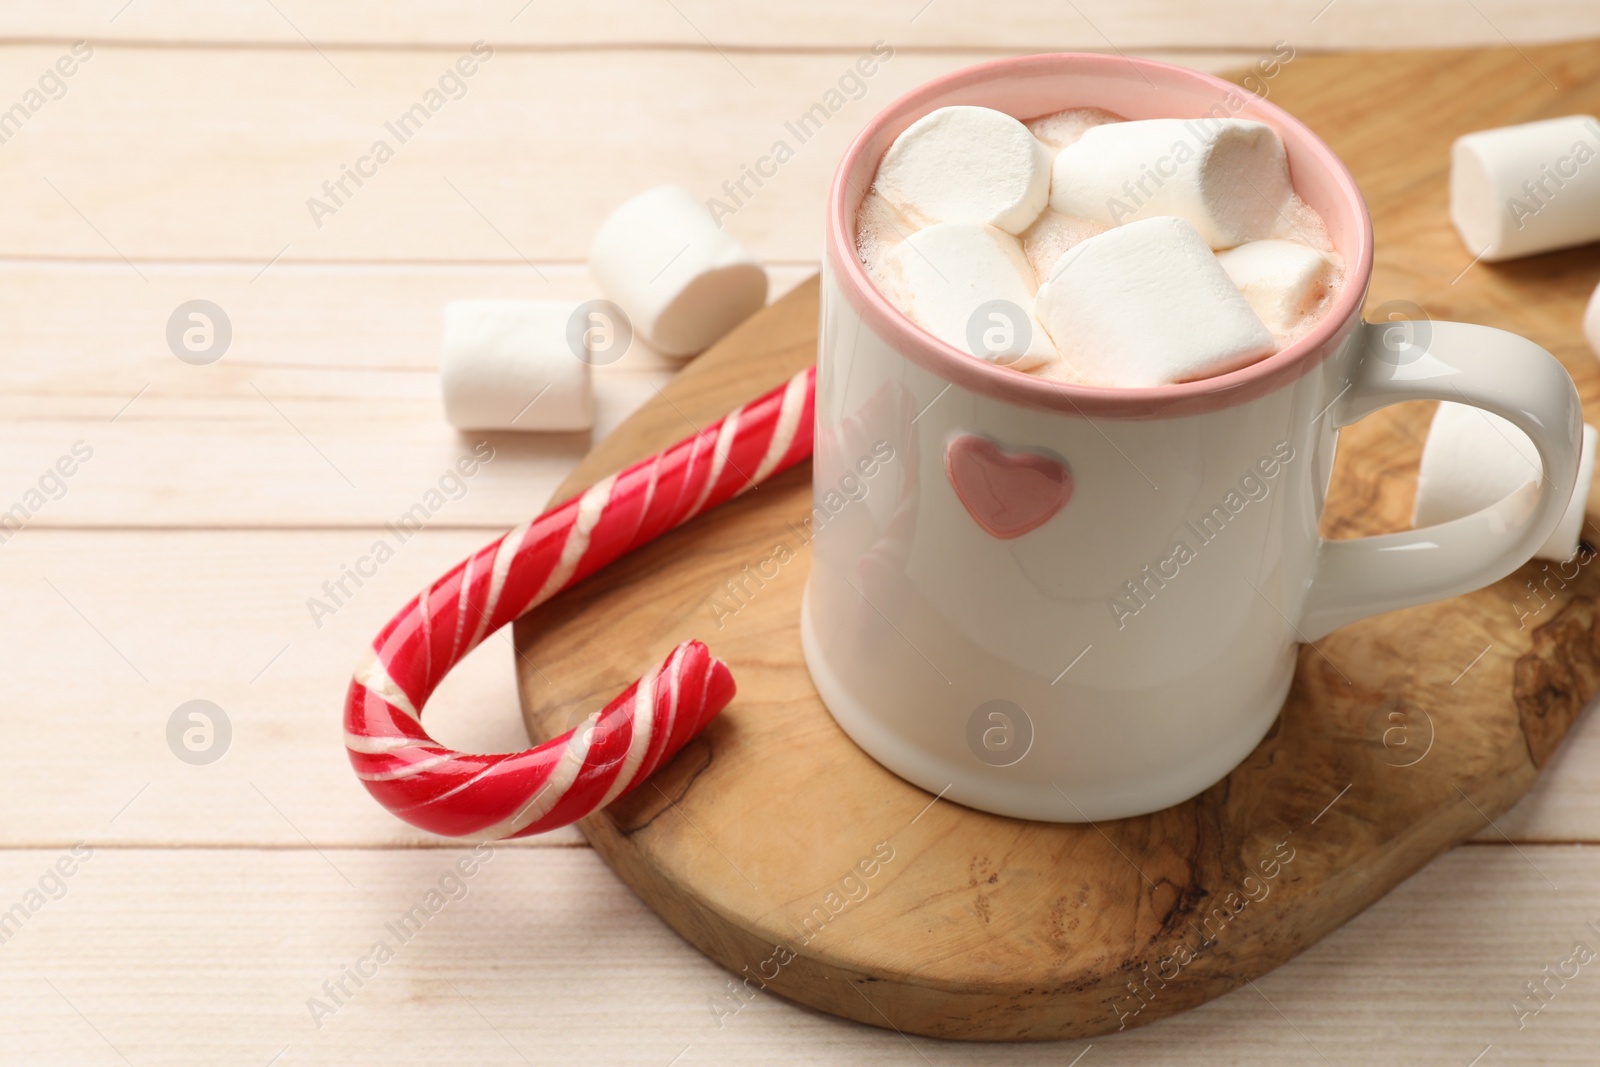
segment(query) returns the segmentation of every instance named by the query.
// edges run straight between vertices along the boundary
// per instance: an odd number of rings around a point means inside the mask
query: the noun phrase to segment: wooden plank
[[[10,4],[0,28],[4,37],[212,43],[266,43],[305,47],[308,40],[325,49],[350,44],[414,45],[471,42],[476,39],[539,48],[650,43],[706,48],[708,39],[725,48],[838,46],[883,38],[905,46],[1053,50],[1107,47],[1108,40],[1125,49],[1165,46],[1260,47],[1282,38],[1310,48],[1499,44],[1503,34],[1522,42],[1600,33],[1600,16],[1584,0],[1548,0],[1535,6],[1509,0],[1478,0],[1478,15],[1451,0],[1383,4],[1377,0],[1343,0],[1324,11],[1325,0],[1288,4],[1250,0],[1203,8],[1176,0],[1084,0],[1069,6],[1040,0],[998,6],[971,0],[900,0],[863,7],[836,0],[783,9],[713,0],[682,0],[671,5],[623,0],[584,3],[579,0],[476,0],[455,4],[418,0],[390,3],[367,0],[330,5],[308,0],[277,0],[273,5],[176,0],[34,0]]]
[[[444,422],[435,371],[444,302],[468,297],[589,297],[599,292],[581,267],[545,264],[543,281],[526,266],[274,266],[256,279],[260,265],[145,266],[146,283],[121,264],[48,264],[0,263],[0,330],[7,336],[8,356],[0,365],[0,512],[22,500],[46,470],[78,440],[94,454],[70,480],[65,494],[33,509],[29,527],[104,525],[383,525],[413,506],[449,466],[486,438],[496,452],[472,479],[471,491],[442,511],[439,521],[494,530],[536,514],[574,463],[681,366],[637,343],[620,362],[595,370],[599,420],[593,433],[460,435]],[[221,360],[208,366],[184,364],[167,346],[166,322],[180,304],[198,297],[217,303],[231,321],[233,341]],[[772,294],[787,292],[810,268],[773,268]]]
[[[0,547],[0,586],[8,603],[30,606],[0,622],[0,642],[7,650],[11,768],[0,779],[0,810],[27,815],[0,822],[0,845],[63,843],[87,836],[120,844],[302,846],[439,844],[442,840],[402,824],[368,797],[349,768],[339,734],[344,692],[363,648],[410,596],[488,539],[484,532],[424,530],[404,540],[393,530],[73,533],[29,529]],[[444,741],[468,750],[511,751],[528,745],[519,714],[509,638],[494,636],[452,675],[428,711],[432,730]],[[214,762],[195,766],[179,757],[167,730],[179,707],[194,699],[215,703],[232,730]],[[570,845],[580,840],[575,831],[561,831],[537,842]],[[381,539],[394,555],[381,563],[373,547]],[[559,678],[560,664],[540,665]],[[354,568],[376,573],[352,580]]]
[[[444,1062],[641,1065],[756,1064],[1070,1064],[1087,1043],[951,1046],[804,1012],[759,991],[735,1013],[725,973],[675,937],[586,850],[499,850],[474,870],[404,943],[386,928],[436,890],[465,851],[129,851],[101,846],[64,881],[66,896],[44,904],[2,947],[0,1057],[11,1063],[171,1065],[202,1063],[429,1065]],[[1286,1063],[1467,1064],[1490,1045],[1484,1064],[1590,1064],[1600,1035],[1600,985],[1591,962],[1553,990],[1548,1004],[1519,1031],[1511,1002],[1571,957],[1575,939],[1598,949],[1593,895],[1600,859],[1584,848],[1466,848],[1441,858],[1350,925],[1271,975],[1189,1014],[1095,1041],[1082,1064],[1274,1067]],[[55,850],[0,853],[0,902],[15,903],[61,855]],[[393,958],[375,967],[316,1026],[308,1000],[335,1006],[322,987],[368,956],[385,938]]]
[[[387,127],[418,102],[455,60],[449,51],[345,51],[337,59],[354,87],[310,50],[216,50],[104,47],[73,76],[65,96],[42,107],[7,142],[0,192],[13,207],[0,255],[128,260],[233,260],[259,267],[270,262],[403,260],[505,263],[582,261],[596,226],[616,203],[647,185],[670,181],[728,204],[727,228],[770,263],[809,263],[818,259],[821,201],[843,147],[870,115],[909,87],[990,56],[978,52],[897,53],[859,82],[858,99],[833,98],[838,110],[803,140],[790,127],[852,71],[861,52],[740,54],[732,67],[714,52],[644,51],[613,64],[590,52],[498,53],[403,142]],[[1551,84],[1571,89],[1567,66],[1550,47],[1529,46],[1516,58],[1525,77],[1492,113],[1463,108],[1441,113],[1440,131],[1522,119],[1570,104]],[[24,87],[63,54],[59,45],[0,48],[0,80]],[[1215,70],[1250,64],[1258,52],[1168,55],[1169,59]],[[782,141],[794,155],[758,187],[745,175]],[[1473,59],[1463,53],[1440,53],[1432,72],[1471,77]],[[101,180],[107,154],[117,158],[117,182]],[[381,138],[394,156],[377,166],[373,147]],[[341,169],[353,165],[369,171],[358,187]]]
[[[387,128],[433,90],[458,57],[450,51],[330,51],[336,70],[313,50],[100,48],[69,82],[66,95],[38,110],[6,144],[0,194],[10,206],[0,256],[66,256],[112,260],[235,260],[260,266],[281,255],[284,261],[582,261],[597,225],[619,201],[649,185],[672,182],[710,198],[785,141],[794,155],[759,190],[750,181],[726,227],[767,262],[816,262],[821,244],[820,204],[835,164],[853,133],[877,110],[910,87],[990,56],[974,52],[905,53],[879,64],[853,101],[840,96],[826,124],[815,121],[803,141],[786,127],[836,88],[871,42],[837,53],[743,54],[731,64],[715,52],[497,53],[403,140]],[[59,44],[0,49],[0,83],[22,92],[63,54]],[[1182,54],[1171,58],[1221,67],[1251,59],[1255,53]],[[369,173],[358,188],[340,169],[358,166]],[[378,166],[373,145],[386,140],[394,156]],[[115,159],[116,181],[106,181],[107,159]],[[323,188],[342,178],[346,195]]]

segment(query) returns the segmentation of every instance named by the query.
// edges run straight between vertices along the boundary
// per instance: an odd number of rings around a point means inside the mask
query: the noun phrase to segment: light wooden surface
[[[1249,61],[1283,38],[1302,50],[1500,44],[1600,34],[1600,10],[1586,0],[1228,2],[1208,12],[1178,1],[764,5],[700,2],[314,3],[310,0],[17,0],[0,13],[0,101],[9,108],[77,38],[95,42],[95,56],[0,151],[0,507],[10,507],[75,440],[92,441],[96,457],[0,551],[8,754],[0,792],[0,909],[20,901],[74,841],[95,853],[0,951],[0,1061],[8,1064],[699,1063],[1071,1063],[1085,1043],[1025,1048],[954,1047],[847,1024],[761,997],[719,1029],[706,1003],[722,996],[726,975],[674,936],[571,833],[503,849],[456,901],[318,1029],[307,1008],[460,854],[382,815],[350,776],[338,743],[338,701],[359,648],[403,599],[479,542],[542,506],[587,442],[495,440],[498,458],[320,629],[304,604],[468,448],[441,421],[431,379],[440,304],[453,297],[585,292],[583,246],[606,207],[650,183],[679,180],[708,193],[766,148],[782,119],[807,108],[874,39],[890,41],[898,55],[729,226],[771,264],[779,293],[814,267],[821,197],[831,159],[872,111],[922,79],[993,54],[1063,47],[1121,49],[1219,69]],[[1600,726],[1585,722],[1527,801],[1328,940],[1250,988],[1136,1034],[1096,1041],[1080,1063],[1469,1063],[1590,1063],[1600,1032],[1600,975],[1587,966],[1520,1032],[1508,1002],[1570,951],[1600,913]],[[496,58],[346,208],[316,229],[303,203],[478,38],[496,44]],[[520,741],[509,643],[496,639],[474,656],[429,707],[441,739],[460,746],[510,747]],[[178,363],[162,339],[171,309],[192,297],[217,301],[235,322],[234,348],[210,368]],[[182,764],[164,742],[172,709],[197,697],[222,705],[235,727],[230,751],[211,767]],[[642,351],[600,379],[603,419],[612,426],[672,370]]]

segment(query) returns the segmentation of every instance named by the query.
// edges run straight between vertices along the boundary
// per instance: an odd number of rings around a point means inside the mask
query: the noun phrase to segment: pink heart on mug
[[[1061,463],[1047,456],[1025,451],[1007,452],[981,436],[963,434],[950,442],[946,454],[946,470],[953,489],[966,510],[985,531],[998,539],[1013,539],[1036,529],[1058,513],[1072,496],[1073,480],[1070,471]]]

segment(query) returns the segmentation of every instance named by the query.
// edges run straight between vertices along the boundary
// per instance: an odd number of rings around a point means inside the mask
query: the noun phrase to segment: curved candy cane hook
[[[450,750],[431,739],[420,724],[422,707],[446,674],[487,636],[618,558],[812,454],[815,368],[808,368],[783,385],[668,449],[591,487],[467,558],[413,599],[378,635],[350,684],[345,707],[346,747],[353,767],[372,795],[399,818],[435,834],[509,838],[544,832],[575,821],[632,789],[690,740],[732,699],[735,687],[729,670],[698,641],[686,641],[581,727],[520,754],[469,755]]]

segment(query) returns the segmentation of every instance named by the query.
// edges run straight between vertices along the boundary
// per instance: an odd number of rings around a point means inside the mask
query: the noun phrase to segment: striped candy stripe
[[[438,835],[508,838],[543,832],[574,822],[633,788],[680,749],[732,699],[735,687],[729,670],[698,641],[685,642],[582,726],[535,748],[512,754],[471,755],[450,750],[431,739],[420,722],[422,707],[448,672],[488,635],[620,557],[812,454],[815,371],[810,367],[783,385],[665,451],[600,482],[467,558],[418,595],[378,635],[351,682],[345,708],[346,748],[353,767],[372,795],[399,818]]]

